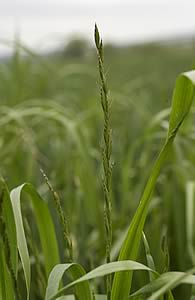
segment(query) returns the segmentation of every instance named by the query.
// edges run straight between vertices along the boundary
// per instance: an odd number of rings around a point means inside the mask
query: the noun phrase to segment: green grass
[[[1,99],[0,114],[0,171],[5,180],[1,180],[0,187],[1,194],[0,209],[0,264],[0,299],[36,299],[55,299],[55,294],[64,295],[75,294],[78,299],[106,299],[105,293],[112,299],[127,299],[131,288],[131,294],[137,291],[132,299],[141,299],[141,293],[144,299],[164,299],[162,294],[167,293],[167,299],[193,299],[194,289],[190,287],[195,281],[193,274],[194,258],[194,232],[193,228],[195,161],[194,150],[194,106],[190,109],[194,89],[193,84],[194,72],[182,73],[193,68],[195,44],[191,41],[162,44],[149,44],[131,47],[116,47],[109,45],[104,46],[104,60],[100,43],[101,39],[96,30],[96,45],[98,52],[99,64],[95,49],[86,47],[80,56],[77,51],[72,57],[68,52],[41,57],[16,43],[14,56],[8,61],[0,63],[0,95]],[[97,63],[99,67],[101,98],[99,95]],[[189,283],[177,288],[172,293],[169,291],[182,283]],[[171,96],[175,85],[175,91],[171,108]],[[141,240],[143,228],[145,233],[144,244]],[[159,152],[161,153],[152,169],[152,167]],[[148,272],[148,267],[156,271]],[[105,286],[104,275],[108,280]],[[141,273],[134,270],[146,270]],[[29,181],[33,184],[22,184]],[[142,205],[138,206],[141,197]],[[132,272],[135,273],[131,282]],[[176,132],[177,136],[172,145]]]

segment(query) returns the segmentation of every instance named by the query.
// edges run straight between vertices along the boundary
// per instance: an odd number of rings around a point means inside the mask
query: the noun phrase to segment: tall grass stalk
[[[111,158],[112,148],[112,134],[110,122],[110,100],[109,95],[104,68],[104,64],[103,45],[102,39],[100,38],[99,31],[97,25],[95,25],[95,42],[97,50],[98,62],[100,81],[100,88],[101,102],[104,118],[103,140],[102,155],[104,175],[103,176],[103,180],[104,200],[105,198],[104,207],[104,217],[106,233],[106,261],[108,264],[111,260],[112,233],[112,219],[111,214],[112,210],[111,191],[112,164]],[[110,300],[111,288],[111,275],[107,275],[107,296]]]

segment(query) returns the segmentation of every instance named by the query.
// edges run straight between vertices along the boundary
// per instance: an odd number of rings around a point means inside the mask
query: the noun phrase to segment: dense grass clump
[[[124,299],[193,299],[195,279],[194,272],[195,255],[194,242],[194,177],[194,107],[192,102],[194,95],[195,71],[183,72],[193,69],[195,41],[151,44],[128,47],[104,46],[97,27],[95,31],[95,41],[96,51],[84,41],[73,42],[63,51],[43,57],[38,55],[16,42],[14,55],[10,59],[0,61],[0,125],[1,129],[0,142],[1,175],[0,184],[0,300],[27,299],[77,299],[81,300],[104,299],[119,300]]]

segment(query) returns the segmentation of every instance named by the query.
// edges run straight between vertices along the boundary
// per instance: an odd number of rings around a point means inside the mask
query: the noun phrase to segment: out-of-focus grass
[[[0,170],[11,188],[28,180],[39,187],[39,192],[50,200],[51,196],[40,172],[40,166],[46,171],[52,184],[61,196],[63,205],[68,215],[76,260],[86,266],[92,267],[102,262],[105,252],[103,220],[103,195],[101,185],[102,168],[101,164],[100,143],[102,132],[102,117],[98,93],[96,58],[95,50],[85,46],[82,52],[66,51],[43,57],[34,54],[17,45],[13,57],[9,60],[0,62]],[[166,134],[167,124],[172,91],[177,74],[192,68],[194,63],[195,41],[187,41],[164,44],[150,44],[131,47],[116,47],[109,45],[105,46],[106,71],[112,99],[113,157],[114,165],[112,183],[114,244],[118,242],[129,224],[129,219],[133,215],[155,157],[162,145],[162,141]],[[186,183],[195,178],[194,162],[195,130],[193,119],[194,111],[179,133],[173,149],[175,153],[164,172],[159,178],[150,209],[150,214],[146,224],[145,231],[157,270],[162,272],[164,255],[161,250],[161,237],[164,232],[163,228],[167,227],[171,269],[185,270],[191,266],[186,236],[185,191]],[[134,279],[134,287],[138,287],[145,282],[147,274]],[[140,260],[145,261],[144,250],[140,250]],[[51,199],[49,203],[51,211],[55,215]],[[179,291],[180,299],[187,295]],[[28,212],[30,206],[26,205],[24,209]],[[61,256],[64,250],[61,244]]]

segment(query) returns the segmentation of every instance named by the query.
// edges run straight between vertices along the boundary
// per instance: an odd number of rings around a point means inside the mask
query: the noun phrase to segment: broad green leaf
[[[31,275],[30,264],[30,260],[27,245],[24,229],[22,216],[21,209],[21,200],[23,192],[29,195],[32,201],[36,222],[40,234],[40,238],[43,252],[44,259],[44,263],[47,275],[48,275],[52,269],[59,261],[59,255],[58,250],[57,241],[54,228],[50,214],[47,205],[31,184],[26,183],[12,190],[11,194],[11,198],[14,214],[16,226],[17,238],[18,248],[24,272],[26,284],[27,292],[27,297],[29,300],[30,287]]]
[[[73,278],[73,279],[77,279],[85,274],[85,272],[81,265],[75,263],[71,263],[69,264],[59,264],[54,267],[50,274],[48,281],[48,287],[47,285],[45,300],[48,300],[52,298],[58,291],[60,283],[65,272],[69,271]],[[76,295],[78,300],[90,300],[92,299],[92,295],[90,289],[89,283],[87,282],[83,282],[85,283],[79,284],[76,288]]]
[[[109,274],[121,271],[134,270],[143,270],[156,273],[155,272],[155,271],[150,269],[150,268],[140,263],[133,261],[128,260],[130,261],[123,261],[113,262],[106,264],[100,266],[89,272],[78,279],[67,285],[61,289],[52,297],[47,300],[53,300],[62,295],[68,289],[82,282],[93,279],[99,277],[105,276]]]
[[[186,73],[181,74],[177,79],[173,95],[172,106],[170,117],[169,128],[166,140],[164,145],[152,169],[151,173],[144,190],[143,194],[141,198],[140,203],[130,225],[127,235],[125,239],[121,248],[119,256],[119,260],[128,260],[126,259],[136,260],[138,253],[141,237],[145,222],[148,213],[148,209],[151,197],[153,191],[158,177],[162,167],[164,164],[171,148],[172,144],[177,132],[185,117],[189,112],[194,95],[195,86],[195,71],[191,71]],[[117,273],[114,277],[111,296],[111,300],[127,299],[130,292],[132,280],[132,276],[133,272],[129,271],[130,272]]]
[[[195,283],[195,276],[190,274],[192,274],[195,272],[195,268],[193,268],[193,269],[187,272],[169,272],[165,273],[160,276],[155,280],[151,282],[133,294],[130,298],[133,296],[140,296],[144,294],[152,294],[153,295],[147,298],[149,300],[154,300],[159,299],[159,297],[163,295],[170,290],[181,284],[189,284],[194,285]]]

